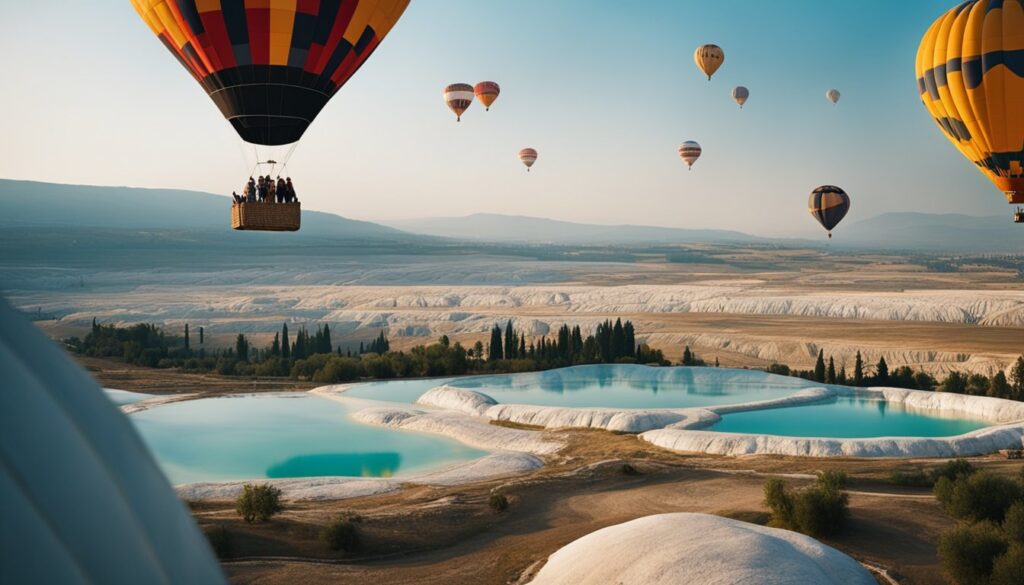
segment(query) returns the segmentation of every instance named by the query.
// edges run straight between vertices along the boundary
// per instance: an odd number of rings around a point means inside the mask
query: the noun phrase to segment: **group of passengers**
[[[268,175],[258,177],[258,181],[251,176],[243,189],[241,196],[237,192],[233,192],[233,199],[236,204],[248,202],[290,203],[298,201],[291,178],[278,178],[276,182]]]

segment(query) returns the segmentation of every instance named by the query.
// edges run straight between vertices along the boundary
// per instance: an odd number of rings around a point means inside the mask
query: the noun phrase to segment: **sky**
[[[913,69],[918,42],[927,28],[955,0],[731,0],[519,0],[515,1],[415,0],[369,61],[328,104],[297,146],[288,168],[305,207],[363,220],[399,219],[491,213],[528,215],[591,223],[734,229],[761,235],[820,235],[821,229],[806,212],[807,195],[819,184],[838,184],[852,196],[849,223],[896,210],[987,215],[1010,213],[1003,197],[942,135],[919,101]],[[65,183],[189,189],[225,194],[240,190],[254,156],[195,82],[143,24],[127,0],[0,1],[6,24],[0,47],[7,60],[0,106],[8,139],[0,142],[0,177]],[[450,82],[498,81],[503,91],[489,113],[476,102],[457,124],[440,95]],[[692,52],[703,43],[717,43],[726,53],[726,61],[710,83],[695,66]],[[705,151],[690,173],[676,155],[679,143],[697,140]],[[515,156],[523,146],[538,149],[539,159],[529,174]],[[729,95],[735,85],[748,86],[751,97],[741,111]],[[830,87],[843,95],[835,107],[824,96]]]

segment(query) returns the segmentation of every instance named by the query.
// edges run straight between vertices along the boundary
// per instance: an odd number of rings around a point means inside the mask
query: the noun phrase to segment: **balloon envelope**
[[[830,102],[834,104],[838,102],[840,98],[840,92],[835,89],[831,89],[826,92],[826,97]]]
[[[536,150],[532,148],[523,148],[518,153],[518,158],[527,168],[529,170],[537,160],[538,154]]]
[[[485,110],[488,111],[491,106],[500,94],[500,87],[496,82],[488,81],[478,82],[474,87],[474,93],[479,102],[485,106]]]
[[[264,0],[199,1],[191,0],[131,0],[133,6],[153,32],[202,86],[243,140],[259,145],[280,145],[297,141],[330,99],[366,61],[403,13],[409,0],[339,0],[275,2]]]
[[[461,116],[472,103],[474,96],[474,87],[464,83],[456,83],[448,86],[443,90],[443,97],[445,102],[448,107],[457,117],[457,121],[461,121]]]
[[[1018,0],[971,0],[960,4],[938,18],[925,34],[918,49],[916,71],[919,94],[926,108],[945,135],[978,169],[1004,193],[1010,203],[1024,203],[1024,4]]]
[[[732,96],[734,100],[739,104],[741,108],[749,98],[749,91],[746,87],[742,86],[736,86],[732,91]]]
[[[813,190],[809,198],[808,205],[810,214],[829,232],[843,219],[850,209],[850,199],[844,190],[836,186],[824,185]]]
[[[696,141],[686,141],[679,146],[678,153],[681,159],[687,164],[688,168],[692,167],[692,164],[701,156],[702,150],[701,146]]]
[[[722,64],[724,61],[724,52],[719,46],[712,44],[706,44],[697,48],[694,54],[694,60],[699,69],[706,74],[709,80]]]

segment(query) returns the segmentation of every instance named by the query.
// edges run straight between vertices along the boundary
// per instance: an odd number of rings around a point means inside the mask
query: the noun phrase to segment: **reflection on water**
[[[399,453],[326,453],[296,456],[270,466],[265,473],[266,477],[271,478],[334,476],[391,477],[396,473],[400,465],[401,457]]]
[[[865,397],[843,397],[809,405],[727,414],[709,429],[714,431],[804,437],[858,438],[883,437],[938,437],[959,435],[987,426],[984,421],[959,417],[955,414],[906,408],[902,405]]]
[[[350,419],[348,407],[336,402],[305,394],[213,398],[175,403],[131,415],[132,420],[172,483],[250,479],[269,477],[346,476],[386,476],[409,473],[453,462],[479,457],[485,453],[437,435],[429,435],[360,424]]]

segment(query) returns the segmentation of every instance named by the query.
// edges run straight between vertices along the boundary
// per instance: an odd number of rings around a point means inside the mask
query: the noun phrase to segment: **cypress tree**
[[[270,351],[271,355],[276,357],[280,355],[280,344],[279,333],[275,333]]]
[[[321,349],[320,353],[331,353],[333,345],[331,338],[331,332],[330,334],[329,324],[325,324],[323,328],[323,339],[321,345]]]
[[[184,327],[184,348],[186,351],[190,350],[190,342],[189,325],[186,323]]]
[[[863,368],[863,362],[862,357],[860,351],[857,351],[855,361],[854,371],[853,378],[853,386],[863,386],[864,381]]]
[[[627,320],[623,326],[624,336],[625,338],[624,345],[630,352],[628,355],[636,357],[635,349],[637,346],[635,338],[635,330],[633,324]]]
[[[496,323],[491,331],[491,337],[489,346],[488,361],[503,360],[502,341],[502,334],[501,329]]]
[[[627,355],[628,350],[625,345],[625,341],[626,341],[624,329],[620,318],[617,318],[612,329],[612,356],[613,360],[620,357]]]
[[[201,326],[199,330],[199,341],[200,345],[204,345],[204,327]]]
[[[503,350],[504,348],[504,358],[509,359],[513,357],[517,346],[515,342],[515,333],[513,327],[512,321],[510,318],[507,322],[505,330],[505,336]]]
[[[819,350],[819,353],[816,362],[814,372],[814,380],[818,382],[825,382],[826,376],[826,369],[823,357],[823,350]]]
[[[693,356],[691,351],[688,345],[685,345],[682,360],[682,365],[687,366],[692,365],[693,361]]]
[[[525,340],[525,336],[520,336],[519,344],[518,355],[520,359],[525,359],[527,356],[527,352]]]
[[[1024,356],[1020,356],[1016,361],[1011,371],[1011,386],[1013,399],[1018,400],[1024,400]]]
[[[876,383],[883,385],[888,383],[889,379],[889,373],[887,364],[885,360],[884,356],[882,356],[879,361],[877,367],[877,373],[875,379]]]
[[[837,379],[835,366],[833,357],[830,355],[828,366],[827,374],[826,379],[827,383],[832,384],[837,383]]]
[[[244,361],[248,361],[249,351],[248,343],[243,333],[239,333],[236,339],[236,343],[235,352],[239,360]]]
[[[291,358],[291,350],[289,338],[288,331],[287,323],[284,322],[281,335],[281,357],[287,360]]]

